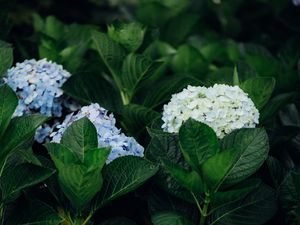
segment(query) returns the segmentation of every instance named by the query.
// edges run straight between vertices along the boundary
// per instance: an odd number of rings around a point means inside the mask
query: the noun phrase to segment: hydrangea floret
[[[237,86],[232,86],[221,84],[215,84],[213,87],[189,86],[179,93],[173,95],[169,103],[164,106],[162,119],[164,122],[162,126],[163,130],[170,133],[178,133],[181,126],[184,122],[190,118],[192,118],[198,121],[206,124],[212,128],[220,139],[234,130],[242,128],[254,128],[259,122],[259,112],[256,108],[253,102],[244,91]]]
[[[4,81],[15,91],[19,99],[19,102],[13,117],[27,115],[34,113],[39,113],[50,117],[61,117],[63,108],[67,106],[66,104],[67,99],[62,97],[63,96],[63,92],[61,88],[64,83],[71,75],[68,71],[64,70],[62,66],[45,59],[38,60],[33,59],[27,60],[21,63],[17,63],[15,67],[13,67],[7,71]],[[45,124],[37,130],[36,139],[39,142],[43,142],[44,140],[52,130],[52,126]]]
[[[97,103],[82,107],[77,113],[72,113],[67,116],[63,123],[57,126],[58,130],[54,132],[50,135],[52,138],[52,142],[59,143],[65,130],[74,122],[86,116],[94,125],[97,131],[98,143],[98,147],[111,147],[112,149],[110,154],[106,162],[109,163],[118,157],[130,155],[141,157],[145,156],[144,155],[144,149],[133,137],[129,137],[122,133],[121,130],[116,127],[116,121],[113,114],[108,114],[108,111],[100,106]]]

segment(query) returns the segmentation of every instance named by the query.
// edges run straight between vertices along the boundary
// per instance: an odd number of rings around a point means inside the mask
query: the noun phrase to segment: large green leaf
[[[255,189],[258,188],[261,183],[262,182],[258,179],[251,179],[249,180],[245,180],[247,181],[241,183],[229,190],[223,191],[219,191],[212,196],[210,202],[211,206],[210,213],[211,213],[224,206],[245,197],[251,192]]]
[[[112,218],[114,219],[110,219],[103,222],[98,225],[135,225],[137,224],[133,221],[126,218]]]
[[[209,193],[213,193],[218,190],[220,186],[229,175],[232,169],[236,163],[238,159],[239,154],[239,150],[232,148],[234,149],[230,149],[219,152],[208,159],[203,163],[202,168],[203,179],[207,186]]]
[[[224,184],[229,185],[237,183],[247,178],[253,174],[259,169],[266,159],[268,155],[269,150],[269,146],[268,137],[266,131],[262,128],[246,128],[244,129],[236,130],[231,133],[223,138],[221,144],[225,152],[227,148],[228,149],[233,148],[240,152],[237,160],[234,165],[227,177]]]
[[[153,224],[156,225],[194,225],[194,223],[180,214],[176,212],[162,212],[154,215],[153,215],[151,219]]]
[[[0,138],[4,133],[7,127],[16,108],[18,104],[18,99],[16,95],[11,88],[7,85],[4,85],[0,87]]]
[[[85,154],[84,163],[88,170],[87,171],[89,172],[95,170],[95,169],[102,170],[103,166],[104,166],[109,155],[111,151],[111,147],[108,147],[104,148],[99,148],[91,149]]]
[[[178,165],[171,163],[168,161],[164,161],[164,165],[167,170],[171,175],[177,182],[188,190],[198,195],[202,194],[204,190],[202,178],[201,177],[197,172],[193,171],[188,171],[184,169]]]
[[[67,128],[62,137],[61,142],[64,145],[74,152],[77,156],[83,163],[84,160],[84,156],[85,152],[89,149],[97,148],[98,144],[97,133],[96,129],[92,122],[87,118],[85,117],[74,122]]]
[[[130,52],[133,52],[137,50],[141,45],[143,41],[146,30],[146,28],[141,24],[136,22],[126,23],[115,22],[114,24],[108,26],[108,34],[111,39],[120,44]]]
[[[151,140],[147,148],[146,153],[146,158],[156,163],[160,164],[166,160],[178,165],[179,165],[185,169],[189,169],[183,158],[179,145],[178,135],[164,132],[161,130],[157,130],[148,128],[148,131],[151,137]],[[186,201],[193,202],[194,204],[194,200],[191,194],[187,189],[183,187],[168,173],[162,165],[159,171],[154,178],[155,183],[161,188],[172,195],[177,197]]]
[[[179,138],[181,150],[183,154],[186,161],[192,166],[195,171],[201,171],[200,166],[205,161],[209,158],[217,153],[219,149],[218,139],[215,133],[212,128],[207,125],[192,119],[190,119],[182,125],[179,132]]]
[[[9,169],[4,169],[3,174],[1,178],[2,200],[7,202],[12,200],[19,195],[22,190],[29,187],[37,184],[43,181],[52,175],[55,171],[50,169],[35,165],[27,163],[23,163],[15,166],[6,167]]]
[[[263,106],[267,103],[271,96],[275,87],[275,79],[272,77],[256,77],[247,80],[241,84],[241,88],[247,93],[254,103],[255,105],[259,110],[263,108]]]
[[[187,45],[183,45],[179,47],[177,52],[172,61],[172,69],[177,73],[179,73],[194,74],[198,76],[203,73],[206,72],[208,66],[206,63],[204,58],[198,50],[191,46]]]
[[[149,58],[142,55],[139,55],[131,53],[125,57],[122,68],[122,73],[120,74],[120,78],[122,86],[122,90],[128,99],[128,104],[131,100],[136,90],[139,83],[147,76],[150,71],[151,73],[152,60]]]
[[[264,76],[271,76],[275,77],[280,74],[277,73],[280,71],[280,64],[278,60],[272,56],[272,54],[264,47],[259,45],[253,44],[245,44],[240,47],[247,63],[257,71],[257,74]]]
[[[11,225],[58,225],[62,223],[63,222],[63,218],[61,218],[57,212],[50,206],[43,202],[36,200],[31,200],[24,203],[18,204],[12,210],[11,208],[12,212],[9,216],[6,222]]]
[[[99,169],[95,169],[91,171],[84,165],[73,164],[65,165],[61,171],[60,169],[58,176],[60,185],[64,193],[75,207],[79,209],[83,207],[95,196],[97,192],[99,192],[102,186],[103,182],[101,173]]]
[[[260,123],[264,123],[273,118],[278,112],[282,107],[291,102],[298,96],[299,96],[299,93],[295,92],[291,92],[289,93],[285,93],[277,95],[270,100],[266,105],[261,112],[260,119]]]
[[[69,95],[76,100],[83,104],[98,103],[103,107],[109,110],[113,111],[117,111],[120,107],[122,105],[121,101],[121,97],[118,91],[114,85],[103,77],[100,73],[86,72],[82,72],[72,76],[64,83],[63,88],[64,92]]]
[[[74,154],[74,152],[65,146],[61,144],[55,143],[49,143],[45,144],[45,146],[47,149],[55,165],[58,170],[63,170],[66,165],[78,163],[79,162],[79,158]]]
[[[294,172],[290,172],[286,177],[284,181],[280,187],[280,203],[286,214],[285,216],[286,218],[285,219],[288,224],[297,224],[297,218],[298,220],[297,214],[294,210],[298,209],[300,206],[300,193],[299,195],[300,189],[300,173]]]
[[[157,84],[153,85],[147,89],[145,93],[145,97],[143,98],[143,102],[142,104],[147,107],[153,108],[158,106],[170,100],[172,94],[179,92],[188,85],[198,85],[201,83],[191,77],[181,76],[175,76],[173,77],[168,77],[163,80],[160,80]]]
[[[192,31],[196,24],[199,18],[197,14],[189,12],[184,12],[173,18],[171,20],[167,25],[165,29],[161,30],[162,32],[162,38],[172,45],[177,45],[185,41],[187,37]],[[176,32],[173,31],[176,30]]]
[[[11,121],[4,134],[0,140],[0,150],[1,148],[0,157],[0,167],[3,167],[3,164],[7,155],[11,152],[20,148],[27,144],[28,144],[29,140],[30,142],[34,136],[36,129],[47,120],[47,117],[39,115],[30,115],[28,116],[18,117],[11,120]]]
[[[153,121],[159,117],[160,115],[159,113],[149,108],[140,105],[134,104],[125,105],[121,112],[121,123],[123,127],[127,130],[127,132],[134,136],[138,136],[141,132],[145,130],[146,126],[147,126]]]
[[[104,181],[103,187],[97,199],[96,203],[98,208],[99,208],[118,197],[126,194],[134,190],[140,186],[144,183],[155,174],[158,170],[158,166],[144,159],[138,157],[130,156],[125,156],[116,159],[104,168],[102,172],[103,173]]]
[[[238,201],[236,201],[218,210],[211,215],[208,220],[208,224],[213,225],[261,225],[268,221],[275,213],[277,209],[276,195],[275,191],[271,188],[263,184],[256,189],[250,194],[244,198]]]
[[[12,47],[8,44],[2,41],[0,41],[0,78],[4,75],[7,70],[8,69],[12,66],[13,60],[13,51]]]
[[[112,75],[119,88],[121,88],[121,84],[118,75],[120,72],[122,64],[123,61],[125,56],[125,52],[123,48],[115,42],[106,34],[100,32],[94,31],[92,33],[92,38],[93,42],[96,47],[96,49],[100,55],[100,56]]]

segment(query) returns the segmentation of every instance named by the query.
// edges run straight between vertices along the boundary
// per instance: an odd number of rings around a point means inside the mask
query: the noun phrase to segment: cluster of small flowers
[[[97,103],[82,107],[76,114],[72,113],[68,115],[62,124],[57,126],[58,130],[50,135],[52,138],[52,142],[59,143],[65,130],[74,122],[86,116],[94,125],[96,127],[98,139],[98,147],[111,147],[112,149],[110,154],[106,162],[109,163],[115,159],[122,156],[131,155],[143,157],[144,153],[144,148],[140,145],[137,142],[134,138],[128,137],[119,130],[115,125],[116,121],[113,114],[108,114],[107,110],[99,106]]]
[[[21,63],[17,63],[16,66],[8,70],[4,80],[16,93],[19,99],[19,102],[13,117],[27,115],[34,113],[39,113],[43,115],[55,117],[61,117],[63,108],[71,109],[79,107],[75,104],[70,99],[62,97],[63,93],[61,87],[64,83],[71,75],[68,71],[64,70],[62,66],[45,59],[39,60],[32,59],[30,60],[26,60]],[[46,139],[52,131],[54,126],[50,126],[49,124],[45,124],[37,129],[35,139],[40,143],[46,140]]]
[[[201,87],[189,86],[179,93],[172,95],[171,101],[166,105],[164,105],[163,115],[162,119],[165,123],[161,126],[166,132],[175,133],[179,131],[181,125],[187,120],[191,118],[209,125],[216,133],[219,138],[223,138],[227,134],[236,129],[243,128],[248,128],[255,127],[259,119],[259,113],[254,104],[247,94],[241,90],[238,86],[231,86],[220,84],[216,84],[212,87]]]
[[[300,0],[292,0],[294,5],[296,6],[300,6]]]
[[[34,59],[26,60],[22,63],[17,63],[16,66],[8,70],[5,79],[6,83],[16,92],[19,98],[19,104],[13,116],[20,116],[30,114],[34,112],[37,112],[47,116],[51,116],[60,117],[62,113],[62,101],[59,97],[63,95],[61,87],[66,80],[72,75],[61,67],[62,66],[45,59],[37,61]]]

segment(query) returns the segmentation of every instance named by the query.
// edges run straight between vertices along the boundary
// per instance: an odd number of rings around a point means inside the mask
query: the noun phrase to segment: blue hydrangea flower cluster
[[[68,99],[63,97],[63,92],[61,87],[64,83],[71,75],[68,71],[64,70],[62,66],[50,61],[46,59],[38,60],[33,59],[27,60],[21,63],[17,63],[16,66],[8,70],[4,80],[16,93],[19,99],[19,102],[13,117],[20,116],[36,113],[57,118],[61,116],[63,107],[74,107],[72,102],[71,104]],[[48,135],[53,131],[53,127],[45,123],[43,126],[37,129],[35,139],[39,142],[43,142]]]
[[[300,6],[300,0],[292,0],[294,5],[296,6]]]
[[[108,115],[108,111],[100,106],[97,103],[82,107],[76,114],[72,113],[67,116],[63,123],[57,126],[57,131],[52,133],[49,137],[52,137],[52,142],[59,143],[65,130],[74,122],[86,116],[94,125],[96,127],[98,139],[98,147],[111,147],[112,149],[110,154],[106,162],[109,163],[118,157],[130,155],[141,157],[145,156],[144,155],[144,148],[132,137],[128,137],[123,133],[121,133],[121,130],[116,127],[116,121],[112,113]]]
[[[60,117],[62,113],[62,101],[59,97],[63,95],[61,87],[63,84],[71,75],[70,73],[64,70],[62,66],[45,59],[37,61],[34,59],[26,60],[22,63],[17,63],[16,66],[8,70],[5,80],[10,87],[16,92],[19,98],[19,104],[13,116],[20,116],[30,114],[34,112],[38,112],[47,116],[51,116]]]

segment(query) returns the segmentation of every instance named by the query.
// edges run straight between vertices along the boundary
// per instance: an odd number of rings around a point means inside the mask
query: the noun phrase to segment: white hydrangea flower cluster
[[[256,108],[253,102],[244,91],[237,86],[230,86],[222,84],[216,84],[212,87],[201,87],[189,86],[179,93],[172,95],[170,102],[166,105],[164,105],[163,115],[162,119],[165,123],[161,126],[166,132],[175,133],[179,132],[181,126],[187,119],[191,118],[209,125],[216,133],[220,139],[234,130],[242,128],[251,128],[256,126],[259,122],[259,112]]]
[[[112,113],[108,115],[108,111],[100,106],[100,105],[96,103],[88,106],[84,106],[75,114],[73,113],[68,115],[62,124],[57,126],[58,131],[54,132],[49,136],[52,137],[52,142],[59,143],[65,130],[74,122],[86,116],[94,125],[96,127],[98,139],[98,147],[111,147],[112,149],[110,154],[106,162],[109,163],[118,157],[130,155],[141,157],[145,156],[144,155],[144,148],[132,137],[128,137],[119,130],[115,125],[116,121]]]
[[[46,59],[38,60],[33,59],[27,60],[21,63],[17,63],[15,67],[13,67],[7,71],[4,81],[15,91],[19,99],[19,102],[13,117],[27,115],[34,113],[39,113],[43,115],[54,117],[61,117],[63,108],[66,108],[71,110],[74,105],[69,99],[63,97],[63,92],[61,87],[64,83],[71,75],[68,71],[64,70],[62,66],[50,61]],[[39,142],[43,142],[48,135],[52,132],[53,127],[48,124],[45,124],[37,129],[35,139]]]

